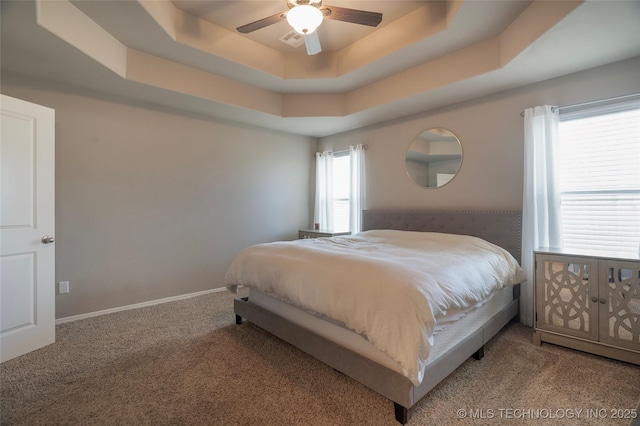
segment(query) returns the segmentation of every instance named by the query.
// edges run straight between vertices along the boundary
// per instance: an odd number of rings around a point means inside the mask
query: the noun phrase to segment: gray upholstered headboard
[[[375,229],[385,229],[462,234],[478,237],[504,248],[510,252],[519,263],[521,259],[521,211],[483,211],[461,210],[364,210],[362,215],[363,231]]]

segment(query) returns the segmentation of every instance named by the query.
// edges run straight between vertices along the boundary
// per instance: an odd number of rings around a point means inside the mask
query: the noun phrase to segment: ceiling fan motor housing
[[[287,0],[287,4],[289,8],[290,9],[291,9],[298,6],[305,5],[313,6],[317,8],[320,8],[322,4],[322,0]]]

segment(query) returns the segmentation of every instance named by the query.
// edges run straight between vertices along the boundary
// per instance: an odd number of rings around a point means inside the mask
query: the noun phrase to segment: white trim
[[[159,299],[113,308],[62,318],[56,319],[55,323],[56,325],[103,315],[123,311],[151,306],[195,297],[218,292],[227,291],[227,287],[218,288],[207,290]]]

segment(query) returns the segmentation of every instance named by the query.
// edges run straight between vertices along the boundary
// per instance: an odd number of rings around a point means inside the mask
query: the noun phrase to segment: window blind
[[[349,231],[350,210],[350,159],[348,152],[343,155],[335,154],[333,161],[333,209],[334,215],[333,232],[345,232]]]
[[[640,98],[622,103],[608,103],[582,110],[561,111],[559,132],[560,142],[558,163],[561,199],[562,235],[564,247],[605,251],[614,251],[630,255],[638,255],[640,251]]]

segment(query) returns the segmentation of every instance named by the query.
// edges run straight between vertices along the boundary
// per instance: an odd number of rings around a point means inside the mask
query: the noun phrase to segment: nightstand
[[[350,235],[350,232],[334,232],[327,230],[319,230],[308,229],[304,230],[299,230],[299,239],[304,239],[324,237],[328,237],[346,235]]]
[[[636,296],[640,281],[640,257],[630,256],[619,257],[615,254],[595,253],[566,249],[541,248],[535,252],[535,269],[534,292],[535,298],[534,343],[548,342],[640,365],[640,299]]]

